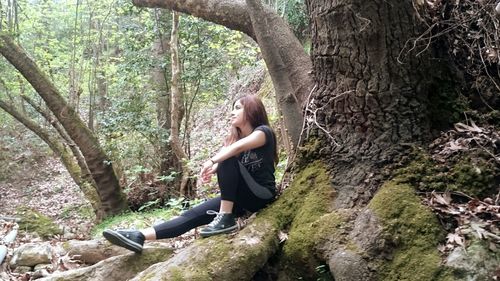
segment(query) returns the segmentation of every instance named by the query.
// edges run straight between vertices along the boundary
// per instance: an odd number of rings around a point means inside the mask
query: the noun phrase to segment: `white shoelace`
[[[212,210],[208,210],[207,209],[206,214],[211,215],[216,215],[216,216],[213,221],[208,225],[211,227],[212,227],[218,224],[222,218],[223,217],[223,213],[220,213],[216,211]]]

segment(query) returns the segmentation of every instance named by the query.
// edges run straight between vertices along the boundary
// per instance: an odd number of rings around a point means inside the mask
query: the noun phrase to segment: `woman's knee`
[[[222,175],[225,173],[229,173],[234,174],[234,173],[238,168],[238,159],[235,157],[231,157],[219,163],[218,162],[217,172],[217,176]]]

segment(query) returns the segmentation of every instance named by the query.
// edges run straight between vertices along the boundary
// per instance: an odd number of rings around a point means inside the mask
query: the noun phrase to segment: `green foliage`
[[[154,42],[161,36],[168,41],[170,30],[170,12],[163,9],[161,13],[152,9],[140,9],[134,6],[131,1],[119,0],[105,0],[97,2],[48,0],[44,1],[16,1],[20,9],[19,28],[14,35],[16,40],[36,62],[68,101],[72,91],[80,93],[77,111],[84,120],[88,122],[90,107],[94,110],[94,130],[122,182],[127,185],[136,180],[139,173],[157,173],[163,156],[158,153],[160,146],[169,140],[170,132],[158,127],[158,97],[168,95],[170,89],[159,89],[151,84],[151,70],[159,65],[164,71],[168,85],[170,76],[170,55],[168,50],[161,59],[152,55]],[[191,123],[201,116],[198,112],[210,105],[219,104],[227,99],[226,92],[232,79],[239,76],[243,67],[252,67],[257,64],[258,48],[251,40],[240,33],[193,17],[181,16],[180,45],[183,88],[185,95],[184,105],[188,106],[193,102],[190,114]],[[12,101],[43,126],[50,127],[30,106],[24,106],[18,95],[25,94],[44,106],[35,91],[6,60],[0,60],[0,98]],[[156,178],[165,185],[172,182],[176,176],[175,172]],[[143,209],[147,209],[163,204],[152,198]],[[5,121],[10,126],[15,122],[0,111],[0,121]],[[97,89],[97,79],[104,81],[105,91]],[[182,125],[182,133],[188,133],[192,124],[187,124],[187,132]],[[0,177],[4,178],[3,168],[0,160]],[[190,139],[186,137],[184,143],[188,148]],[[196,161],[189,161],[191,166],[196,165]],[[3,8],[6,0],[0,0]],[[0,159],[4,159],[1,150]]]
[[[305,42],[309,35],[309,26],[309,21],[304,0],[282,0],[280,6],[279,11],[290,25],[294,33],[300,41]]]
[[[165,183],[169,183],[175,180],[176,178],[179,174],[179,172],[173,171],[169,173],[171,174],[166,175],[162,175],[157,177],[157,180],[161,181]]]
[[[184,85],[186,100],[190,100],[194,94],[198,95],[197,100],[201,106],[208,102],[220,101],[224,96],[224,94],[228,87],[232,77],[239,77],[239,70],[243,67],[257,64],[256,58],[258,51],[257,46],[246,38],[239,32],[232,31],[222,26],[218,25],[190,16],[186,16],[182,18],[180,25],[180,49],[183,67],[182,77]]]
[[[318,281],[333,281],[333,279],[330,273],[330,270],[327,264],[323,264],[316,267],[315,270],[319,277],[315,280]]]

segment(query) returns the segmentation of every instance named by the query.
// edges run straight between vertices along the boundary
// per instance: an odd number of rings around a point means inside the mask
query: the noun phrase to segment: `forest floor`
[[[56,224],[65,229],[65,232],[72,234],[67,238],[88,239],[90,236],[90,231],[93,226],[92,211],[90,204],[86,202],[82,193],[76,184],[75,184],[67,171],[58,159],[51,157],[35,157],[35,159],[27,159],[18,161],[17,172],[20,176],[9,177],[0,183],[0,216],[16,217],[16,211],[23,206],[37,211],[53,219]]]

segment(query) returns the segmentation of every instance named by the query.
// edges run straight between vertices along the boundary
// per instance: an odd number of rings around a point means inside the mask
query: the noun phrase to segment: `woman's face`
[[[230,122],[231,120],[231,125],[237,127],[242,127],[244,124],[245,120],[244,115],[244,111],[243,106],[239,100],[235,102],[231,115]]]

